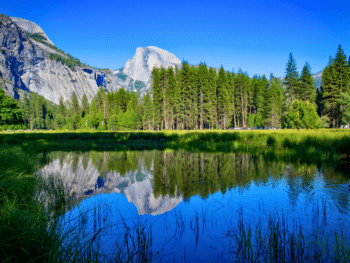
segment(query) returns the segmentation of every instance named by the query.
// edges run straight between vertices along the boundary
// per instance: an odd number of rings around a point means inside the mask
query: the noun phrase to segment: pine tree
[[[168,123],[168,115],[166,95],[167,86],[168,82],[167,77],[167,72],[165,68],[163,67],[162,66],[159,72],[159,78],[160,88],[161,94],[160,92],[159,102],[161,107],[160,120],[160,128],[161,130],[166,129],[168,129],[167,125]]]
[[[166,129],[170,129],[173,130],[174,128],[175,120],[174,113],[175,99],[176,95],[175,94],[176,86],[176,82],[174,70],[171,66],[167,70],[167,86],[165,95],[167,114],[166,112],[167,118]]]
[[[83,117],[89,113],[89,104],[86,94],[84,93],[82,97],[82,117]]]
[[[64,117],[66,117],[67,110],[66,106],[65,106],[63,101],[63,97],[61,96],[59,100],[59,108],[58,112]]]
[[[143,130],[154,130],[153,122],[154,116],[153,108],[154,109],[152,100],[149,92],[147,92],[142,98],[141,105],[142,103],[142,109],[143,117],[142,121],[143,125]]]
[[[215,69],[214,70],[211,66],[209,69],[209,80],[210,100],[210,104],[211,108],[210,112],[211,112],[209,125],[210,127],[210,129],[216,128],[218,127],[217,116],[217,94],[216,90],[217,84],[216,85],[217,79],[217,77]]]
[[[292,104],[294,100],[299,98],[300,97],[298,84],[299,85],[297,68],[295,58],[294,60],[293,56],[290,52],[288,61],[286,65],[286,75],[285,79],[288,102],[288,103]]]
[[[187,61],[183,61],[182,65],[182,69],[180,71],[180,76],[181,74],[180,81],[180,92],[182,100],[181,111],[182,111],[181,115],[182,119],[180,122],[181,122],[181,129],[189,129],[190,123],[191,110],[192,102],[191,85],[190,68]]]
[[[307,129],[316,129],[321,127],[321,122],[319,121],[319,117],[317,113],[316,108],[314,104],[309,102],[310,101],[304,101],[303,111],[301,120],[303,124],[303,126]]]
[[[96,129],[99,124],[99,120],[97,115],[98,111],[97,107],[96,106],[95,100],[94,98],[91,102],[90,109],[88,117],[88,126],[93,128]]]
[[[134,112],[132,103],[131,100],[128,104],[126,113],[125,113],[123,121],[124,121],[124,127],[125,127],[131,130],[135,130],[136,126],[136,121],[135,112]]]
[[[30,117],[31,110],[30,105],[30,101],[26,93],[25,93],[23,101],[23,111],[24,121],[25,125],[31,129],[33,129],[32,123],[33,121]]]
[[[117,116],[117,119],[118,129],[124,129],[125,127],[125,120],[124,122],[125,116],[124,118],[125,113],[122,112],[124,111],[120,111]]]
[[[114,131],[117,129],[117,116],[114,114],[113,114],[110,119],[108,123],[108,129]]]
[[[182,84],[180,71],[176,65],[175,67],[175,78],[174,97],[174,103],[173,107],[174,117],[174,129],[178,130],[182,127],[183,113],[183,107],[182,88],[181,90]]]
[[[349,92],[350,80],[350,75],[349,66],[346,60],[346,56],[343,49],[341,45],[339,45],[338,48],[334,61],[335,73],[335,83],[340,91],[341,92]]]
[[[340,127],[344,112],[339,102],[340,96],[342,92],[348,93],[350,88],[350,72],[348,63],[346,61],[346,57],[342,48],[339,44],[335,59],[333,60],[330,56],[329,62],[326,68],[324,69],[322,79],[322,101],[324,106],[324,110],[323,114],[329,118],[331,123],[331,127],[336,128]]]
[[[79,107],[79,103],[77,95],[75,91],[74,90],[71,96],[71,100],[73,112],[73,114],[78,113],[80,111]]]
[[[311,68],[308,62],[306,62],[301,73],[299,94],[300,94],[299,98],[304,101],[309,101],[313,103],[315,103],[316,97],[315,87],[315,83],[311,74]]]
[[[235,74],[232,72],[227,72],[226,77],[226,84],[228,96],[228,119],[226,127],[233,127],[234,125],[234,121],[236,117],[235,98]]]
[[[269,87],[269,93],[268,91],[269,97],[269,101],[268,99],[269,106],[267,114],[267,122],[268,126],[273,127],[280,127],[281,117],[281,109],[280,111],[281,106],[280,93],[278,84],[278,80],[272,76]]]
[[[228,104],[229,106],[228,94],[226,84],[226,74],[222,66],[219,70],[217,86],[217,102],[218,100],[217,108],[218,122],[220,129],[224,129],[227,127],[227,123],[229,123],[228,119],[229,115],[228,108],[229,110]]]
[[[161,125],[163,112],[163,99],[162,88],[161,86],[159,73],[160,73],[158,68],[154,67],[152,71],[152,94],[154,106],[154,127],[157,131],[161,129]]]
[[[198,75],[198,71],[195,67],[191,67],[190,69],[189,82],[190,105],[189,112],[189,129],[193,130],[194,129],[199,129],[199,86]]]
[[[350,94],[348,93],[340,93],[340,97],[339,102],[342,107],[343,113],[342,123],[348,126],[349,128],[350,118]]]
[[[7,126],[11,129],[16,128],[16,124],[18,127],[22,126],[24,124],[22,116],[23,112],[23,111],[18,105],[14,99],[9,96],[5,95],[5,94],[4,90],[0,87],[0,126],[1,126],[5,125],[5,128]]]

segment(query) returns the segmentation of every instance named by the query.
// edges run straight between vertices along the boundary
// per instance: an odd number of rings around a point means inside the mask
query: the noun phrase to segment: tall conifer
[[[307,100],[312,103],[315,103],[316,97],[315,87],[315,83],[313,78],[310,72],[311,72],[311,68],[308,62],[306,62],[301,73],[300,82],[300,89],[299,91],[301,95],[300,98],[301,100],[305,101]]]
[[[299,89],[298,84],[299,86],[297,67],[295,59],[294,60],[293,56],[290,52],[288,61],[286,65],[286,75],[285,80],[287,91],[287,95],[288,101],[291,105],[292,104],[294,100],[299,98],[300,94],[299,93]]]

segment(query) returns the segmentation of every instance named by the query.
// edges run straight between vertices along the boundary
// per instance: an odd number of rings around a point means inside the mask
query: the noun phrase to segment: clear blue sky
[[[208,66],[218,67],[222,65],[227,70],[236,70],[240,67],[251,76],[257,74],[269,76],[271,72],[278,77],[284,76],[288,56],[291,51],[296,59],[299,73],[307,60],[311,66],[313,74],[326,67],[330,54],[333,58],[340,43],[346,54],[350,56],[350,1],[330,0],[311,1],[307,0],[294,1],[258,0],[225,1],[221,0],[203,1],[147,1],[131,0],[119,1],[63,0],[59,1],[43,0],[28,1],[20,0],[1,0],[0,13],[30,20],[38,24],[58,47],[89,65],[104,68],[116,69],[124,66],[126,61],[134,56],[137,47],[155,46],[169,51],[177,56],[180,60],[185,59],[192,65],[204,60]]]

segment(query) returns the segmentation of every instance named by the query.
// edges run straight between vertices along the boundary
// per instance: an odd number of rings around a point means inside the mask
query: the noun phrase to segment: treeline
[[[152,72],[152,86],[149,92],[142,96],[137,92],[126,91],[123,87],[116,92],[106,92],[102,87],[90,103],[84,93],[79,101],[77,94],[73,93],[70,99],[64,102],[62,97],[58,106],[35,93],[31,93],[18,102],[16,117],[0,117],[6,120],[6,128],[16,127],[23,124],[30,129],[67,129],[74,130],[78,129],[117,130],[167,130],[224,129],[235,127],[315,128],[324,127],[338,128],[344,124],[349,124],[350,118],[350,68],[343,50],[340,44],[334,59],[330,58],[329,62],[323,73],[321,88],[316,88],[311,73],[310,65],[306,62],[300,74],[297,70],[297,65],[291,53],[286,66],[286,75],[284,79],[278,79],[271,74],[268,80],[265,75],[249,77],[247,73],[239,69],[237,73],[225,71],[222,66],[218,71],[201,62],[199,66],[191,66],[184,60],[180,68],[154,68]],[[13,102],[11,108],[6,110],[4,106],[0,110],[12,116],[9,112],[14,111]],[[5,121],[0,124],[4,127]]]
[[[236,73],[226,71],[221,67],[218,72],[202,63],[197,67],[191,67],[184,61],[181,69],[162,69],[154,68],[152,72],[152,93],[154,108],[154,120],[152,128],[156,130],[172,129],[226,129],[232,127],[255,127],[308,128],[329,127],[338,128],[343,124],[348,124],[350,120],[350,99],[349,95],[350,73],[349,65],[341,45],[339,45],[335,58],[330,60],[329,65],[326,67],[320,89],[316,89],[311,73],[310,65],[306,62],[300,75],[297,70],[297,66],[292,54],[290,53],[286,68],[286,76],[283,80],[279,80],[271,74],[269,79],[256,75],[251,78],[240,70]]]
[[[65,129],[74,130],[78,129],[117,130],[129,130],[141,129],[140,124],[136,122],[141,115],[139,112],[138,93],[128,92],[123,88],[115,92],[110,92],[106,93],[102,86],[90,104],[85,94],[83,94],[80,104],[77,94],[73,93],[70,100],[64,102],[62,97],[58,105],[46,100],[45,98],[35,93],[31,93],[23,99],[21,104],[24,123],[28,129]]]

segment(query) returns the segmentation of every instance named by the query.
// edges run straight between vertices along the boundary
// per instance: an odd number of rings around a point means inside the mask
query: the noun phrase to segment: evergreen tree
[[[72,107],[73,111],[73,114],[80,112],[79,103],[77,95],[75,91],[73,91],[71,98]]]
[[[199,98],[199,88],[198,71],[195,67],[191,67],[190,70],[189,80],[189,84],[188,88],[189,88],[190,99],[189,116],[188,129],[199,129]]]
[[[346,57],[342,48],[340,44],[339,46],[334,61],[330,56],[329,62],[326,68],[324,69],[322,79],[322,100],[324,108],[323,114],[329,117],[332,128],[338,128],[341,124],[344,113],[339,101],[341,93],[349,93],[350,77],[349,65],[346,61]]]
[[[303,112],[301,120],[302,120],[303,126],[307,129],[316,129],[321,127],[321,122],[319,121],[319,117],[317,114],[316,108],[314,104],[309,102],[310,101],[304,101]]]
[[[159,115],[160,119],[159,120],[160,124],[160,128],[161,130],[166,129],[168,129],[168,125],[167,127],[168,121],[168,110],[167,106],[168,106],[166,95],[167,85],[168,84],[167,73],[166,69],[163,67],[162,66],[159,72],[159,77],[160,91],[161,93],[159,95],[159,109],[160,111]]]
[[[350,120],[350,94],[348,93],[340,93],[340,97],[339,102],[342,107],[343,113],[342,123],[349,126]]]
[[[117,119],[118,129],[124,129],[125,127],[125,123],[124,118],[125,120],[124,115],[126,114],[122,112],[124,111],[120,111],[117,116]]]
[[[66,116],[67,110],[66,106],[65,106],[63,101],[63,97],[61,96],[59,100],[59,107],[58,112],[64,117]]]
[[[219,70],[217,86],[217,102],[218,100],[217,109],[218,123],[220,128],[223,129],[227,128],[226,127],[229,122],[229,102],[227,89],[226,84],[226,74],[222,66]]]
[[[33,129],[32,125],[32,121],[30,117],[31,111],[30,101],[26,93],[25,93],[23,101],[23,117],[25,125],[31,129]]]
[[[295,128],[300,129],[298,128],[316,129],[321,127],[321,123],[318,116],[316,111],[316,107],[311,103],[308,101],[295,100],[292,105],[287,115],[288,122],[288,126],[291,128]]]
[[[267,116],[267,122],[268,126],[273,127],[280,127],[281,113],[281,103],[278,82],[277,78],[272,77],[271,80],[268,94],[269,96],[269,101],[268,99],[269,106]]]
[[[181,111],[182,109],[182,120],[180,121],[182,126],[181,129],[189,129],[190,125],[190,121],[192,104],[192,92],[191,88],[192,88],[190,67],[186,61],[183,61],[182,65],[182,69],[180,71],[180,76],[181,74],[180,81],[181,81],[180,86],[180,92],[182,100]]]
[[[108,123],[108,130],[116,131],[117,129],[118,122],[117,121],[117,116],[114,114],[113,114],[110,119]]]
[[[154,125],[156,130],[160,130],[161,129],[161,125],[163,112],[163,99],[162,88],[161,86],[159,73],[160,73],[158,68],[154,67],[152,71],[152,94],[154,106]]]
[[[91,102],[90,111],[88,117],[88,126],[94,129],[96,129],[98,127],[99,123],[99,119],[97,115],[98,111],[96,107],[96,104],[94,98]]]
[[[132,106],[131,102],[129,102],[127,111],[126,112],[123,119],[123,126],[128,129],[131,130],[135,130],[136,126],[136,122],[135,113]]]
[[[338,48],[334,61],[335,73],[335,84],[341,92],[349,92],[350,80],[350,75],[349,66],[346,60],[346,56],[343,50],[341,45],[339,45]]]
[[[311,70],[311,68],[307,61],[303,68],[300,79],[300,89],[299,91],[300,95],[300,99],[305,101],[307,100],[313,103],[315,103],[316,97],[315,87],[315,83],[312,76],[310,72]]]
[[[14,99],[9,96],[5,95],[5,94],[4,90],[0,87],[0,126],[4,126],[6,128],[14,129],[19,128],[23,128],[24,124],[22,116],[23,112],[23,111],[18,105]]]
[[[143,130],[153,130],[154,128],[154,116],[153,109],[154,109],[152,100],[149,92],[147,92],[142,98],[141,105],[142,103],[142,109],[143,117],[142,121],[143,125]]]
[[[167,118],[166,129],[170,129],[172,130],[174,129],[175,121],[174,110],[175,102],[176,94],[175,96],[176,88],[176,82],[174,70],[171,66],[167,70],[167,86],[165,96],[166,107],[167,111],[166,114]]]
[[[235,98],[235,74],[230,72],[227,72],[226,75],[226,84],[228,96],[228,119],[226,124],[226,128],[235,126],[234,125],[234,120],[236,117]]]
[[[181,76],[180,71],[176,65],[175,68],[175,77],[174,96],[174,103],[173,107],[174,117],[174,129],[178,130],[181,128],[183,117],[183,102],[181,85],[182,81],[181,80]]]
[[[82,117],[83,117],[89,113],[89,104],[86,94],[84,93],[82,97]]]
[[[286,65],[286,75],[285,79],[287,95],[288,103],[292,104],[295,99],[299,99],[300,95],[298,86],[299,84],[297,68],[295,58],[294,60],[293,56],[290,52],[288,61]]]
[[[214,70],[211,66],[209,69],[209,80],[210,100],[210,105],[211,107],[210,114],[211,112],[209,125],[210,129],[217,128],[218,128],[217,115],[217,94],[216,90],[217,86],[216,81],[217,83],[217,77],[215,69]]]

